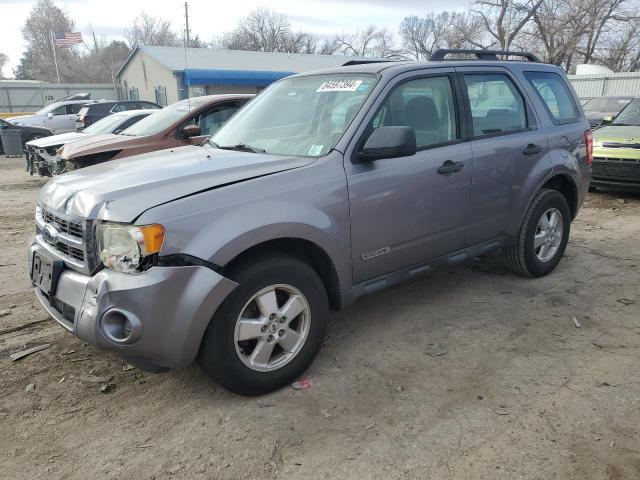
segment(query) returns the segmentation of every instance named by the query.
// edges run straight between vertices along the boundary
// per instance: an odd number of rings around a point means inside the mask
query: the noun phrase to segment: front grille
[[[75,237],[82,238],[83,232],[83,227],[81,221],[73,221],[67,220],[58,214],[51,211],[45,211],[45,222],[54,225],[57,229],[66,234]]]
[[[43,206],[41,217],[36,219],[36,237],[38,242],[47,250],[64,261],[67,266],[83,273],[90,274],[95,270],[98,264],[95,249],[93,222],[60,212]],[[45,227],[48,225],[54,226],[58,233],[57,238],[51,236]]]
[[[80,249],[66,244],[62,242],[58,242],[55,244],[55,248],[64,254],[72,258],[82,261],[84,261],[85,257],[84,252]]]
[[[600,158],[594,158],[592,174],[593,178],[603,178],[627,181],[640,181],[640,160],[628,159]]]

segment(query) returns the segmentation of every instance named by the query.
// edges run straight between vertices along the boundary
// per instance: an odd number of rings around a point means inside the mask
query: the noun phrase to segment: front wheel
[[[518,235],[516,244],[506,250],[507,265],[512,272],[523,276],[538,277],[548,274],[558,265],[564,253],[569,238],[571,217],[569,207],[565,198],[561,193],[555,190],[543,189],[533,200],[526,213]]]
[[[323,283],[316,272],[308,265],[292,257],[278,254],[270,257],[251,257],[237,266],[229,276],[240,285],[229,296],[214,315],[203,339],[198,360],[204,371],[230,391],[244,395],[261,395],[282,387],[293,381],[306,370],[317,354],[325,335],[328,316],[328,299]]]

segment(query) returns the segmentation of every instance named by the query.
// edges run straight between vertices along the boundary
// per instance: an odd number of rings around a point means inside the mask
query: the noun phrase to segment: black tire
[[[564,253],[569,238],[571,217],[569,206],[564,196],[556,190],[542,189],[531,203],[525,215],[515,244],[506,250],[507,265],[510,271],[519,275],[531,277],[541,277],[553,271],[560,261]],[[537,257],[534,245],[534,239],[539,221],[545,213],[553,207],[560,212],[563,221],[562,238],[558,249],[550,259],[544,262]]]
[[[231,270],[228,276],[239,284],[215,313],[205,333],[200,349],[198,361],[202,369],[211,377],[227,389],[238,394],[251,396],[265,394],[289,384],[296,379],[305,371],[315,358],[325,337],[328,320],[328,298],[323,284],[317,273],[309,266],[296,258],[276,253],[268,256],[251,256]],[[303,294],[309,306],[311,319],[307,338],[301,349],[290,361],[277,370],[262,372],[251,369],[241,361],[236,350],[234,333],[238,317],[249,300],[262,289],[277,284],[283,284],[293,286]]]

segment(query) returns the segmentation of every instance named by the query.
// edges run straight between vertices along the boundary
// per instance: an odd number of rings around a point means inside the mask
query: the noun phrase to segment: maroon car
[[[73,170],[106,161],[179,146],[202,143],[208,136],[216,132],[224,122],[253,97],[252,95],[210,95],[182,100],[159,110],[118,134],[95,135],[90,138],[65,145],[60,152],[60,158],[64,163],[64,170]]]

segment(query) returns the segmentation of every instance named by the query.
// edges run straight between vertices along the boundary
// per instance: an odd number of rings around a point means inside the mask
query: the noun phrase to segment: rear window
[[[119,103],[111,110],[114,112],[118,112],[132,110],[136,110],[140,108],[136,102],[121,102],[123,103]]]
[[[527,128],[527,117],[524,99],[508,76],[501,74],[464,74],[473,123],[473,132],[475,137],[490,135],[505,134],[521,131]]]
[[[549,72],[525,72],[525,76],[529,82],[535,89],[539,97],[545,105],[552,118],[553,123],[558,124],[571,123],[579,120],[579,115],[577,107],[569,90],[565,82],[561,76],[555,73]]]

